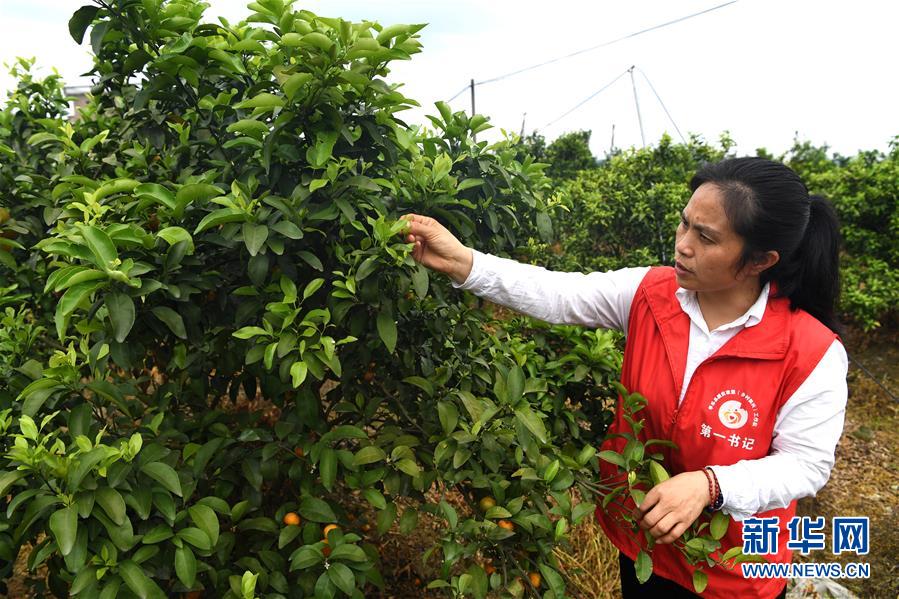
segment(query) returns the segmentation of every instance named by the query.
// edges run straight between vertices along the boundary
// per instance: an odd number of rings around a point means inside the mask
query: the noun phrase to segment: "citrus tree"
[[[3,379],[0,399],[2,445],[0,544],[6,576],[22,544],[30,543],[27,566],[49,565],[49,589],[59,596],[161,596],[204,589],[210,596],[362,596],[367,585],[383,586],[376,538],[395,525],[407,532],[429,513],[445,523],[445,534],[434,542],[440,567],[432,584],[456,595],[486,595],[488,588],[563,594],[564,585],[550,555],[569,525],[591,510],[570,505],[576,473],[594,472],[593,448],[607,419],[596,409],[592,432],[587,414],[566,403],[568,385],[590,385],[589,398],[609,396],[619,357],[607,335],[544,331],[539,342],[497,333],[488,315],[415,264],[401,238],[400,214],[414,210],[442,218],[467,241],[501,254],[520,244],[517,232],[544,211],[542,166],[517,159],[509,143],[474,143],[472,136],[490,125],[439,103],[433,131],[409,126],[397,114],[416,103],[384,81],[389,63],[419,52],[418,25],[389,26],[321,17],[274,0],[253,3],[247,21],[203,23],[203,3],[119,0],[81,7],[69,22],[76,42],[88,35],[95,54],[93,98],[76,122],[68,122],[58,79],[32,79],[25,62],[0,121],[3,196]],[[434,489],[454,490],[472,509],[455,509]],[[560,359],[576,343],[594,348],[581,356]]]

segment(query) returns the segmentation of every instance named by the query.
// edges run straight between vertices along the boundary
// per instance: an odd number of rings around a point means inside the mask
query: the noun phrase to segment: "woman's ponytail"
[[[841,334],[842,326],[836,318],[836,305],[840,292],[839,253],[840,249],[840,228],[838,218],[832,204],[821,196],[810,195],[809,219],[801,242],[791,260],[795,268],[793,276],[779,282],[781,295],[789,297],[793,309],[800,308],[811,314],[837,334]]]
[[[842,328],[836,317],[836,305],[840,290],[839,266],[840,226],[833,206],[821,196],[810,196],[806,186],[794,171],[782,163],[754,157],[728,159],[703,166],[692,178],[690,185],[692,192],[706,182],[717,186],[724,196],[724,210],[734,230],[745,242],[737,270],[769,251],[778,251],[780,261],[760,274],[761,285],[771,281],[777,284],[777,296],[789,297],[792,309],[803,309],[837,334],[841,333]]]

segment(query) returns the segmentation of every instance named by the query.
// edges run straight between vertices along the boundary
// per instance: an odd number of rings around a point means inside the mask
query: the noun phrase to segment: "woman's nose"
[[[682,236],[680,239],[676,240],[675,246],[675,250],[676,254],[687,256],[692,256],[692,250],[689,245],[686,241],[686,236]]]

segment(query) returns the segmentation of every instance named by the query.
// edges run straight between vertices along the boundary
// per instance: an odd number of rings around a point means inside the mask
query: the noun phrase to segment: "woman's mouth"
[[[675,264],[675,270],[677,274],[692,274],[692,271],[691,271],[683,266],[680,262],[676,261]]]

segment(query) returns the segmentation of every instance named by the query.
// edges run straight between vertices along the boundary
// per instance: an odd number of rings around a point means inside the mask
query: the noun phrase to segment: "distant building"
[[[70,86],[65,86],[64,91],[65,95],[73,99],[70,103],[70,113],[69,120],[76,120],[78,115],[77,109],[86,105],[88,101],[88,96],[91,86],[87,85],[74,85]]]

